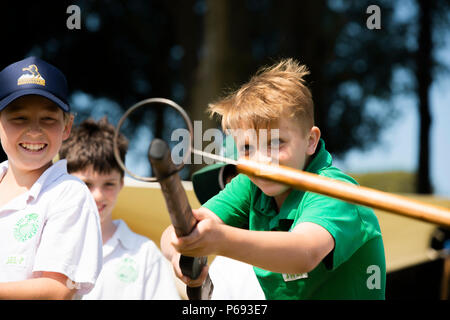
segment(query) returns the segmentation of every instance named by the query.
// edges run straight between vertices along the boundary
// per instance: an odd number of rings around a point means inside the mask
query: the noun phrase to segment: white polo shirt
[[[265,300],[265,296],[263,291],[256,276],[252,266],[243,262],[222,256],[216,256],[209,269],[209,273],[214,286],[214,288],[211,299],[214,300]]]
[[[152,299],[165,300],[179,300],[180,298],[176,287],[172,270],[169,264],[153,241],[141,235],[135,233],[131,231],[123,220],[116,220],[112,222],[118,227],[113,235],[103,246],[103,267],[95,286],[90,293],[81,297],[81,299],[92,300],[101,300],[105,299],[120,300],[148,300]]]
[[[67,173],[66,160],[60,160],[45,171],[27,192],[15,198],[0,208],[0,282],[20,281],[38,276],[38,272],[44,271],[61,273],[69,277],[67,285],[72,288],[78,288],[80,293],[87,293],[92,288],[101,269],[102,261],[102,246],[100,222],[95,202],[89,190],[81,180]],[[0,181],[8,170],[8,160],[0,164]]]

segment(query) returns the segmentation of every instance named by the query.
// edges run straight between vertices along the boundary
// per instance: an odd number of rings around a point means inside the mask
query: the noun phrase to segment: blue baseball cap
[[[67,81],[63,73],[56,67],[36,57],[32,56],[12,64],[0,71],[0,111],[7,107],[11,102],[20,97],[27,95],[39,95],[49,99],[58,105],[64,112],[70,112],[70,107],[68,103],[68,88]]]

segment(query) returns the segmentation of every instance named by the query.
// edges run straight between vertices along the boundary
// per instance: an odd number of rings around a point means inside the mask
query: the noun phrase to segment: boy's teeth
[[[25,148],[31,150],[40,150],[40,149],[44,148],[45,144],[20,144]]]

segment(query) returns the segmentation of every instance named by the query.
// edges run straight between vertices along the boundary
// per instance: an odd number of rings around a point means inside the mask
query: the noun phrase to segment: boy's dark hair
[[[117,162],[114,156],[113,146],[113,142],[115,131],[115,127],[109,123],[105,116],[97,122],[90,118],[84,121],[78,126],[73,128],[69,138],[63,143],[59,154],[61,159],[66,159],[69,173],[81,171],[92,165],[94,170],[102,174],[108,174],[114,170],[118,170],[123,178],[124,172]],[[125,157],[128,147],[128,140],[121,134],[119,134],[117,143],[121,160],[125,164]]]

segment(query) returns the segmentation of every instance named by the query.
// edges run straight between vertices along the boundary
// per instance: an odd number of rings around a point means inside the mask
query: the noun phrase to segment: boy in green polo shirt
[[[255,272],[267,299],[384,299],[386,278],[384,248],[380,228],[373,210],[314,193],[295,190],[285,185],[262,179],[240,174],[227,184],[224,190],[193,212],[199,222],[189,236],[177,238],[171,225],[163,234],[161,242],[163,252],[173,265],[177,276],[190,286],[200,285],[206,277],[207,267],[199,278],[194,280],[182,275],[178,265],[180,253],[189,256],[222,255],[253,265]],[[333,166],[331,155],[327,152],[318,127],[314,126],[313,104],[311,95],[302,78],[309,73],[305,67],[291,59],[286,59],[271,67],[260,70],[251,80],[229,96],[209,106],[212,115],[217,114],[222,117],[222,126],[227,132],[245,129],[235,136],[240,157],[247,157],[260,161],[275,161],[280,164],[346,182],[356,184],[354,180]],[[268,129],[278,129],[278,135],[267,134]],[[254,129],[259,139],[253,139],[249,129]],[[267,144],[262,147],[261,139]]]

